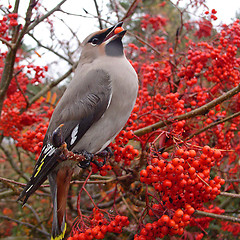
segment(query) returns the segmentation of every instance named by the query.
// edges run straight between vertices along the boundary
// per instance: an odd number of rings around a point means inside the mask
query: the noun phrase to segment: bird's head
[[[122,38],[126,32],[126,30],[123,30],[122,26],[123,22],[120,22],[115,25],[109,28],[104,29],[93,33],[86,37],[82,44],[83,46],[81,54],[81,59],[85,59],[90,62],[97,58],[99,56],[105,55],[109,56],[120,57],[118,56],[123,56],[123,51]]]

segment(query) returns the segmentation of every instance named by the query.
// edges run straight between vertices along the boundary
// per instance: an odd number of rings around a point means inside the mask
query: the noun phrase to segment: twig
[[[25,206],[31,210],[36,219],[38,223],[38,225],[39,223],[43,231],[47,232],[46,228],[44,226],[42,223],[42,222],[37,213],[33,207],[26,203],[23,205]]]
[[[59,11],[62,4],[68,0],[62,0],[58,5],[51,10],[41,17],[37,19],[36,20],[36,21],[29,26],[26,32],[28,33],[30,31],[34,28],[41,22],[43,21],[56,11]]]
[[[33,34],[29,33],[27,34],[32,37],[36,42],[38,45],[39,46],[48,50],[49,51],[50,51],[59,57],[66,61],[70,64],[73,65],[73,61],[70,59],[68,59],[64,56],[53,50],[53,48],[45,46],[38,40],[35,38]]]
[[[0,199],[5,199],[10,197],[11,196],[15,195],[17,194],[13,191],[11,190],[7,190],[5,191],[1,191],[0,194]]]
[[[50,234],[47,232],[42,230],[31,224],[17,220],[3,215],[0,215],[0,218],[10,221],[16,222],[17,223],[21,225],[24,225],[28,227],[34,229],[32,230],[36,230],[36,231],[41,233],[48,237],[50,237]]]
[[[188,136],[188,137],[183,141],[188,140],[192,138],[197,135],[198,135],[203,132],[204,132],[209,129],[217,125],[230,120],[240,115],[240,111],[238,112],[237,112],[233,114],[218,121],[214,122],[203,128],[202,128],[198,131]]]
[[[140,37],[128,31],[127,34],[128,34],[134,37],[141,43],[148,46],[150,48],[159,55],[161,56],[163,54],[160,52],[150,44]]]
[[[24,93],[17,79],[17,75],[22,71],[22,69],[18,71],[14,76],[16,84],[24,99],[26,103],[27,108],[29,104],[28,99]]]
[[[240,182],[240,179],[226,179],[225,182]]]
[[[120,189],[119,188],[119,193],[124,203],[129,211],[135,220],[137,224],[138,222],[138,218],[137,217],[127,202]]]
[[[220,192],[221,197],[222,196],[225,196],[233,198],[240,198],[240,194],[236,194],[227,192]]]
[[[65,74],[60,77],[55,81],[54,81],[47,85],[45,87],[29,100],[29,106],[35,102],[42,96],[48,92],[50,90],[57,85],[66,78],[73,72],[77,65],[77,63],[75,63]]]
[[[172,118],[165,121],[160,121],[156,123],[146,127],[142,128],[138,130],[134,131],[134,134],[138,136],[141,136],[147,133],[149,133],[157,129],[172,123],[172,122],[176,122],[182,120],[184,120],[195,117],[196,116],[205,114],[209,110],[219,104],[230,98],[239,92],[240,92],[240,83],[238,86],[221,95],[221,96],[202,106],[198,108],[186,113]]]
[[[6,44],[6,45],[12,49],[14,45],[9,42],[3,38],[1,37],[0,36],[0,41],[1,41]]]
[[[131,15],[133,15],[134,12],[138,5],[141,1],[142,0],[134,0],[125,14],[121,21],[123,21]]]
[[[194,215],[198,215],[212,218],[220,219],[225,221],[238,222],[240,223],[240,219],[238,218],[229,216],[216,214],[203,211],[196,210],[194,213]]]
[[[30,179],[18,168],[18,167],[15,163],[12,157],[12,156],[6,148],[1,145],[0,144],[0,149],[2,149],[2,150],[6,156],[8,161],[13,169],[22,177],[27,181]]]
[[[103,29],[103,27],[101,19],[101,14],[99,10],[99,8],[96,0],[94,0],[94,2],[97,14],[98,18],[99,24],[100,29]]]

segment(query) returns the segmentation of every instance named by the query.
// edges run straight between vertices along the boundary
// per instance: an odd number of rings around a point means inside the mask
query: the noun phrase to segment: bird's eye
[[[94,44],[94,46],[98,43],[99,39],[97,38],[93,38],[91,42],[93,46]]]

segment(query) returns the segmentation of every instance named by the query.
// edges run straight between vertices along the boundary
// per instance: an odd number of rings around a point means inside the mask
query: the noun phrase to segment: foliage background
[[[68,1],[64,0],[49,6],[43,1],[17,1],[1,5],[0,38],[2,42],[0,56],[0,106],[1,114],[0,131],[1,135],[0,158],[0,204],[1,208],[0,223],[0,238],[39,239],[49,238],[52,212],[48,183],[29,199],[28,203],[23,209],[16,201],[19,192],[31,175],[34,164],[41,149],[43,139],[49,119],[68,82],[71,78],[81,51],[81,42],[87,32],[107,27],[123,19],[128,33],[125,39],[126,54],[139,76],[140,85],[139,94],[135,108],[124,130],[111,146],[114,151],[114,156],[103,169],[92,168],[93,172],[87,184],[88,171],[81,171],[79,175],[75,176],[70,189],[68,203],[68,233],[77,239],[88,229],[96,229],[101,219],[108,227],[104,235],[104,239],[153,239],[237,239],[240,231],[239,206],[239,108],[239,66],[240,26],[237,20],[228,25],[212,27],[218,15],[214,9],[208,9],[204,1],[189,1],[184,9],[169,1],[156,0],[140,1],[109,1],[106,6],[103,2],[91,1],[97,14],[81,7],[81,11],[76,13],[68,12]],[[128,217],[129,225],[117,230],[110,224],[116,221],[115,215]],[[163,215],[175,221],[175,226],[169,226],[163,222]],[[175,163],[177,158],[183,159],[181,164]],[[189,12],[195,12],[194,21]],[[177,171],[182,171],[179,178],[171,176],[178,176]],[[65,21],[70,15],[71,21]],[[75,28],[79,20],[79,29]],[[179,210],[183,211],[184,219]],[[202,12],[196,11],[201,8]]]

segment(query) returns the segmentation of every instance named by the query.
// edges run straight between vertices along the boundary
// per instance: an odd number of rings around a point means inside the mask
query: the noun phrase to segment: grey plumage
[[[76,152],[86,151],[93,154],[98,153],[105,149],[124,126],[128,119],[135,103],[138,89],[138,81],[136,73],[124,55],[121,39],[125,33],[124,31],[114,35],[114,29],[123,24],[120,23],[111,28],[99,31],[88,36],[84,41],[81,56],[74,77],[67,88],[54,111],[45,137],[41,154],[37,162],[32,176],[29,182],[19,198],[25,203],[30,195],[48,178],[50,183],[54,209],[52,233],[52,239],[62,239],[66,228],[65,219],[66,197],[74,167],[76,167],[76,163],[68,160],[60,163],[56,156],[56,149],[51,142],[51,138],[54,131],[62,124],[62,136],[67,145],[68,150]]]

